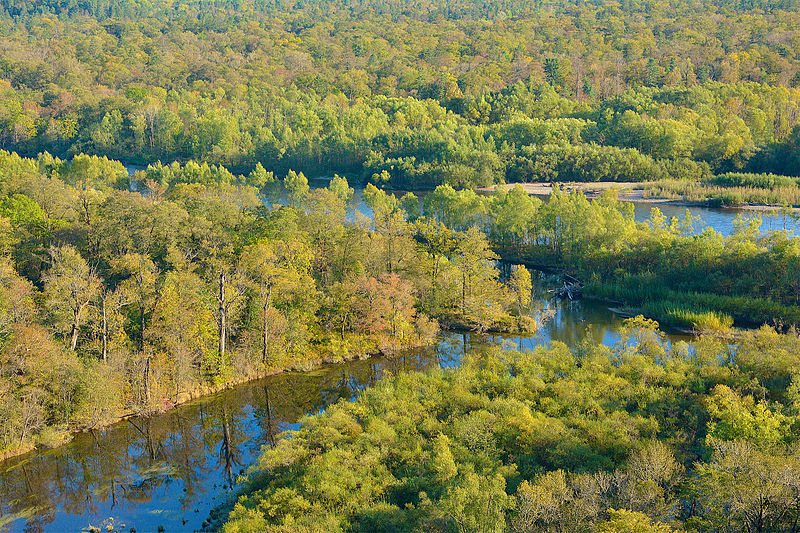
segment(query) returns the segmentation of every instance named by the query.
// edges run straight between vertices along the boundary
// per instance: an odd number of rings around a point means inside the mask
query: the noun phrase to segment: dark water
[[[673,217],[681,218],[688,212],[699,221],[695,225],[695,233],[700,234],[705,227],[710,227],[719,232],[724,236],[728,236],[734,232],[734,221],[738,218],[748,218],[757,217],[761,219],[761,232],[785,229],[800,233],[800,223],[796,220],[785,214],[775,211],[766,211],[762,212],[732,208],[711,208],[692,206],[688,207],[666,203],[632,202],[634,206],[635,220],[640,222],[650,218],[652,208],[656,207],[669,219]],[[372,212],[363,199],[363,188],[354,188],[354,194],[351,201],[350,218],[360,215],[371,218]],[[310,180],[309,184],[312,188],[325,187],[329,184],[329,178],[315,178]],[[392,191],[399,198],[407,192],[413,192],[420,200],[430,191]],[[285,193],[277,193],[270,201],[282,204],[286,203]],[[143,170],[147,167],[131,164],[125,166],[132,176],[137,170]]]

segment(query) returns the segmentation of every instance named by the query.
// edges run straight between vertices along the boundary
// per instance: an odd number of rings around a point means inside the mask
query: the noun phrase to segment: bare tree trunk
[[[104,293],[101,298],[102,322],[102,358],[104,362],[107,362],[108,346],[108,326],[106,305],[107,295],[108,294]]]
[[[144,373],[145,404],[150,404],[150,358],[148,355],[145,359],[144,370],[143,375]]]
[[[224,270],[221,269],[219,279],[219,349],[219,366],[218,370],[221,370],[224,361],[226,346],[226,310],[225,287],[225,277]]]
[[[140,350],[144,350],[145,328],[145,309],[143,301],[140,308],[140,323],[141,327],[140,342]]]
[[[270,305],[272,288],[270,284],[263,309],[263,342],[262,363],[266,365],[268,359],[269,347],[269,335],[268,310]]]
[[[73,310],[74,314],[74,317],[71,329],[71,350],[75,352],[77,343],[79,330],[79,324],[80,316],[83,306],[78,306]]]
[[[431,279],[432,300],[434,308],[438,308],[437,282],[439,269],[440,257],[434,253],[433,255],[434,259],[432,274]]]
[[[467,282],[466,277],[466,273],[462,271],[462,283],[461,306],[462,320],[464,319],[465,313],[466,286]]]

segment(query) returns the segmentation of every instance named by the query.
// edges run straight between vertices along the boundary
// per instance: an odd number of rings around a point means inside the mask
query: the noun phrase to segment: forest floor
[[[562,191],[568,192],[575,191],[582,191],[590,200],[599,197],[604,190],[617,189],[619,201],[655,204],[664,204],[691,207],[689,206],[708,207],[706,202],[692,202],[680,199],[649,197],[644,196],[645,188],[653,182],[559,182]],[[552,194],[553,187],[552,183],[537,182],[535,183],[515,183],[494,185],[477,189],[477,192],[488,194],[499,188],[510,189],[520,184],[529,195],[546,197]],[[737,206],[724,206],[723,209],[740,209],[758,211],[772,211],[785,209],[779,206],[767,205],[746,204]],[[791,208],[795,212],[800,213],[800,208]]]

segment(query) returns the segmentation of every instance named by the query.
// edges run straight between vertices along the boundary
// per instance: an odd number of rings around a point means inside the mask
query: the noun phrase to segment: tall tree
[[[51,267],[43,277],[45,284],[45,300],[51,312],[54,323],[59,330],[69,330],[70,348],[74,351],[77,346],[81,323],[87,308],[100,289],[101,283],[94,267],[89,265],[75,248],[69,245],[58,246],[50,249]]]
[[[150,257],[139,253],[129,253],[112,260],[111,264],[112,270],[116,277],[121,278],[119,285],[121,289],[133,303],[138,313],[139,343],[139,349],[143,351],[145,336],[147,315],[152,309],[155,302],[156,292],[156,283],[158,275],[158,270]]]
[[[456,311],[458,319],[467,325],[480,331],[490,328],[502,314],[503,299],[502,288],[497,280],[498,272],[495,261],[499,258],[491,249],[485,236],[477,227],[472,227],[461,235],[452,262],[458,274],[458,290]]]

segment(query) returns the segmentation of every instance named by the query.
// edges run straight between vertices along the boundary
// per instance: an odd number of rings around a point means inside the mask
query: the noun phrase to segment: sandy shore
[[[672,199],[644,197],[642,187],[648,183],[630,182],[559,182],[560,189],[566,192],[581,191],[590,199],[599,197],[603,191],[614,189],[618,190],[619,200],[626,201],[644,203],[680,205],[701,205]],[[477,189],[476,192],[488,194],[498,189],[504,189],[509,190],[518,185],[522,186],[524,191],[530,195],[546,197],[552,194],[553,186],[549,183],[512,183],[491,186]]]
[[[612,189],[616,189],[623,193],[633,192],[634,187],[640,187],[644,184],[632,182],[564,182],[559,184],[562,190],[567,191],[579,190],[589,195],[599,195],[605,190]],[[508,190],[520,185],[522,186],[524,191],[531,195],[546,196],[552,193],[552,183],[512,183],[498,185],[477,189],[478,192],[490,193],[499,188]]]

